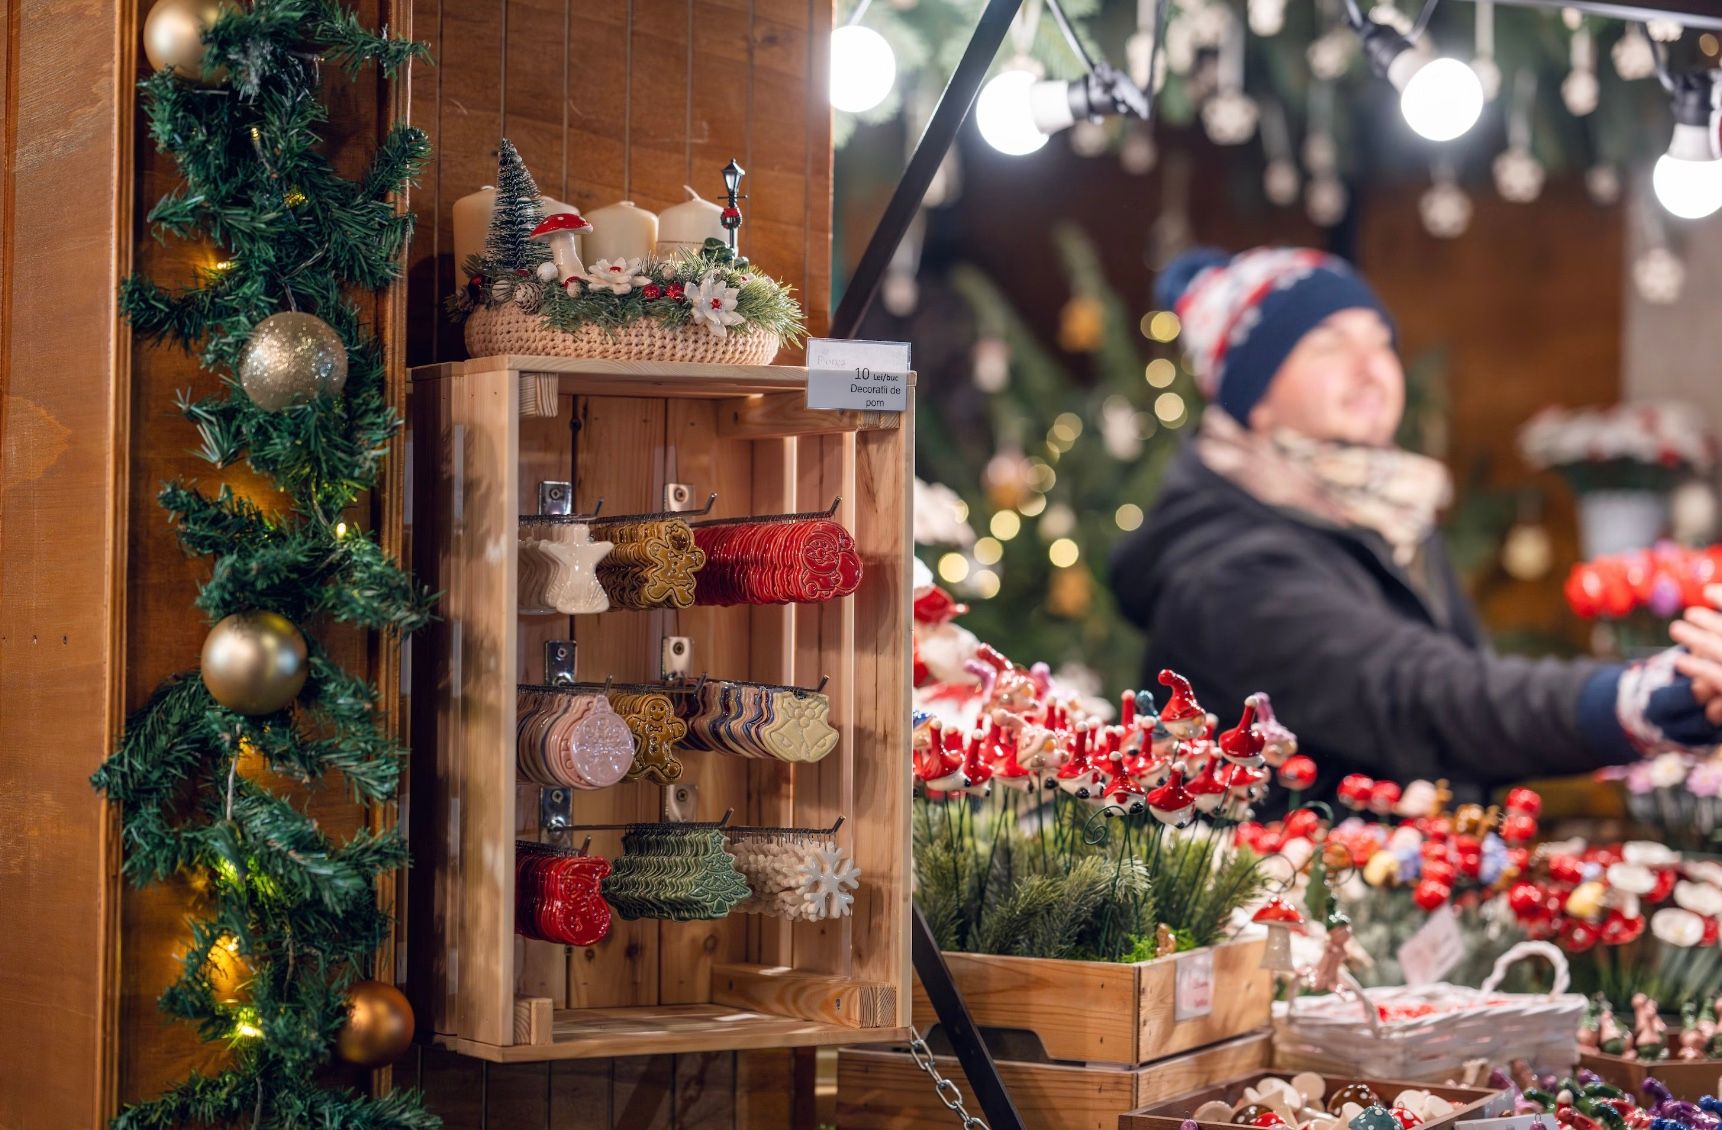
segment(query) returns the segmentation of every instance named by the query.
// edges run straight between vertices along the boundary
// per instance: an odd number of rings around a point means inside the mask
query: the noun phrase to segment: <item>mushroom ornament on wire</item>
[[[1297,970],[1292,959],[1290,938],[1291,928],[1304,924],[1304,918],[1295,906],[1280,896],[1273,896],[1252,917],[1252,922],[1267,926],[1268,936],[1260,967],[1278,973],[1293,973]]]

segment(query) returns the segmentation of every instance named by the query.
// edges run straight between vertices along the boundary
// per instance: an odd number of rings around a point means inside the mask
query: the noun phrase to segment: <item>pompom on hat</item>
[[[1155,285],[1156,301],[1180,316],[1182,343],[1190,356],[1197,382],[1206,397],[1246,426],[1250,411],[1266,392],[1279,367],[1304,335],[1338,311],[1359,308],[1374,310],[1392,327],[1391,317],[1366,281],[1342,259],[1308,248],[1255,248],[1233,256],[1213,248],[1196,248],[1181,255],[1160,272]]]

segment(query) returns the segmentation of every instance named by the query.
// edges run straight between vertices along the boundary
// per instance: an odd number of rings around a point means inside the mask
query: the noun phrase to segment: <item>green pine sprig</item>
[[[396,202],[429,155],[423,132],[399,124],[388,131],[361,177],[342,178],[324,156],[321,131],[330,118],[320,88],[325,62],[353,73],[373,64],[386,76],[426,54],[422,45],[365,27],[337,0],[256,0],[226,12],[205,34],[206,75],[225,79],[205,89],[160,72],[141,83],[149,134],[177,165],[182,181],[148,212],[157,239],[199,242],[210,256],[188,285],[170,288],[141,275],[124,280],[118,302],[137,335],[185,350],[224,381],[215,394],[181,396],[180,409],[200,438],[199,454],[217,471],[244,460],[278,492],[254,498],[174,481],[158,495],[187,554],[211,559],[195,605],[212,621],[236,612],[269,609],[290,619],[307,639],[310,671],[297,700],[276,714],[246,717],[218,704],[195,669],[164,681],[132,719],[92,781],[122,812],[125,875],[139,885],[179,877],[194,893],[179,974],[159,999],[164,1013],[190,1023],[222,1052],[217,1071],[195,1074],[117,1116],[116,1129],[240,1125],[266,1130],[327,1126],[355,1130],[430,1130],[440,1124],[411,1091],[376,1098],[324,1082],[334,1043],[345,1021],[347,987],[367,974],[392,925],[375,898],[378,879],[407,863],[406,843],[393,828],[333,838],[304,808],[304,790],[334,779],[368,806],[395,798],[405,753],[388,735],[377,687],[335,663],[320,634],[339,622],[399,639],[429,622],[434,601],[347,512],[371,489],[402,420],[387,399],[384,355],[362,318],[358,298],[397,280],[414,221]],[[271,414],[254,405],[232,376],[252,329],[261,319],[287,309],[316,314],[346,345],[349,375],[341,392]]]

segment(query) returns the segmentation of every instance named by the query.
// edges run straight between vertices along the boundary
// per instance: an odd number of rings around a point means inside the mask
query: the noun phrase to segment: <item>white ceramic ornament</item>
[[[1325,1084],[1322,1076],[1313,1072],[1301,1072],[1291,1078],[1291,1085],[1303,1096],[1304,1102],[1310,1106],[1319,1106],[1325,1096]]]
[[[1230,1123],[1233,1113],[1233,1105],[1217,1100],[1211,1100],[1202,1104],[1192,1113],[1191,1118],[1198,1122]]]

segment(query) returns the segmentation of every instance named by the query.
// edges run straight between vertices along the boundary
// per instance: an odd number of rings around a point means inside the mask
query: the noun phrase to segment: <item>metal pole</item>
[[[1004,41],[1022,0],[989,0],[964,53],[938,103],[832,317],[829,333],[832,338],[852,338],[856,333],[873,300],[897,248],[914,219],[927,190],[973,104],[994,57]]]
[[[1024,1124],[998,1073],[996,1065],[951,976],[942,954],[918,905],[913,909],[912,952],[914,967],[975,1096],[983,1111],[991,1130],[1024,1130]]]

